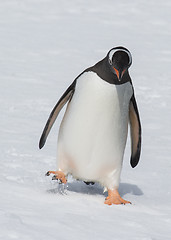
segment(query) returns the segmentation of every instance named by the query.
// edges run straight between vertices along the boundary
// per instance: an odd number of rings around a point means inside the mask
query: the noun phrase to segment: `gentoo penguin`
[[[130,124],[131,146],[132,150],[130,163],[133,168],[138,164],[140,156],[141,146],[141,125],[132,82],[128,70],[132,62],[131,54],[128,49],[121,47],[115,47],[108,52],[106,57],[91,67],[83,71],[73,82],[63,94],[52,111],[46,124],[39,143],[39,149],[43,147],[50,130],[60,111],[67,101],[68,104],[59,130],[57,152],[57,171],[49,171],[46,175],[55,174],[54,178],[59,179],[63,183],[67,183],[67,174],[72,174],[74,178],[84,181],[88,184],[96,182],[100,183],[108,193],[105,203],[109,205],[114,204],[125,204],[130,202],[122,199],[118,191],[119,184],[124,152],[127,138],[128,128],[128,121]]]

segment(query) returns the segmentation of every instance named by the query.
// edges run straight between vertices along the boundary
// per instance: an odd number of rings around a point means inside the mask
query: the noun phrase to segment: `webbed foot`
[[[116,204],[116,205],[120,204],[124,204],[124,205],[129,203],[130,205],[131,203],[132,202],[123,199],[123,197],[122,199],[118,191],[118,190],[108,190],[108,198],[107,196],[104,203],[109,205]]]
[[[61,171],[49,171],[44,175],[49,176],[51,174],[55,174],[52,178],[52,180],[60,180],[62,184],[63,183],[66,184],[67,182],[67,180],[64,173]]]

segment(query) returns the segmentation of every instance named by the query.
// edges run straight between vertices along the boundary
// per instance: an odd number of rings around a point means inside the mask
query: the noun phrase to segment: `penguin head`
[[[128,69],[131,66],[132,62],[132,58],[131,54],[128,49],[127,49],[123,47],[115,47],[110,50],[107,55],[108,61],[109,66],[111,71],[116,75],[119,81],[121,81],[124,75],[124,74]]]

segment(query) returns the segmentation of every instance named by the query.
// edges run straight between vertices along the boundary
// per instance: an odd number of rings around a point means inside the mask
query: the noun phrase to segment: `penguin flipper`
[[[66,103],[69,99],[70,100],[73,94],[75,89],[76,81],[74,81],[68,88],[61,97],[53,109],[49,117],[45,126],[39,142],[39,148],[41,149],[44,145],[46,141],[48,135],[58,115],[60,111]]]
[[[129,109],[129,118],[130,122],[131,140],[131,156],[130,163],[133,169],[137,164],[138,164],[140,156],[141,150],[141,125],[138,110],[137,105],[134,94],[133,95],[130,102]]]

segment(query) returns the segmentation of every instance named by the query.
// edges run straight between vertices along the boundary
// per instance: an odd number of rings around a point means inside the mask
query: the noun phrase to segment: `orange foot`
[[[108,196],[105,201],[104,203],[110,205],[115,204],[119,205],[117,204],[127,204],[127,203],[131,204],[131,202],[127,201],[122,198],[121,197],[118,191],[119,190],[108,190]]]
[[[44,175],[49,176],[51,174],[55,174],[52,179],[55,180],[60,180],[62,184],[63,183],[66,184],[67,182],[67,180],[63,172],[61,171],[49,171]]]

